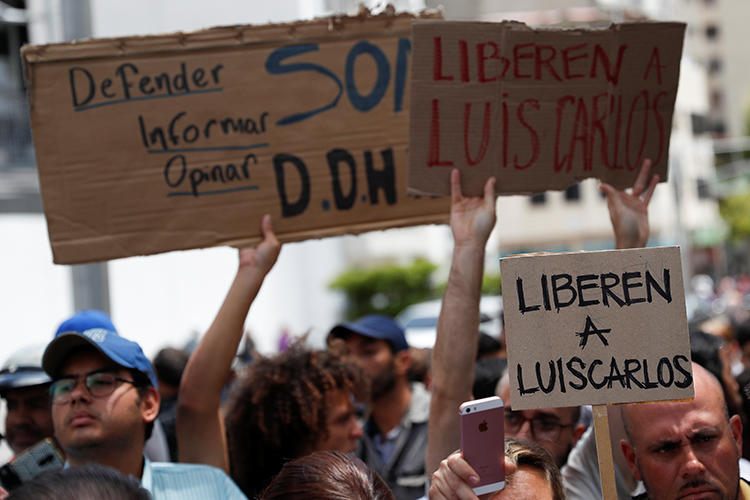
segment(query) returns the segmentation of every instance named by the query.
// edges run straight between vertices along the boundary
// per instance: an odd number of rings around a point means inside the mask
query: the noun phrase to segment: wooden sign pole
[[[602,490],[603,500],[617,500],[616,486],[614,473],[613,460],[608,419],[607,408],[606,404],[592,406],[593,411],[595,432],[599,467]]]

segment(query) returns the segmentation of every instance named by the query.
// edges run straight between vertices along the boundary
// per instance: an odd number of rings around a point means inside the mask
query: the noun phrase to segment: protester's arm
[[[266,215],[262,221],[263,241],[255,248],[239,249],[239,264],[236,276],[216,317],[188,362],[181,381],[177,414],[177,434],[179,458],[181,462],[202,463],[218,467],[228,472],[228,454],[223,422],[220,411],[220,396],[229,374],[232,362],[244,332],[244,322],[250,307],[260,288],[265,277],[275,263],[281,247],[273,231],[270,216]]]
[[[498,500],[507,496],[502,492],[497,495],[489,494],[478,497],[472,490],[479,482],[479,476],[469,464],[463,458],[457,451],[441,462],[439,468],[432,476],[429,494],[429,500],[475,500],[493,497]],[[516,469],[516,465],[505,455],[504,462],[506,484]]]
[[[633,185],[630,194],[624,190],[617,190],[607,184],[603,184],[599,187],[607,196],[608,207],[615,236],[615,245],[617,249],[636,248],[645,247],[649,239],[650,231],[648,220],[648,206],[660,177],[656,174],[650,176],[652,164],[651,159],[645,159]],[[637,483],[620,449],[619,442],[625,435],[624,425],[621,416],[621,409],[615,406],[607,406],[610,431],[610,436],[614,462],[620,474],[616,475],[616,479],[621,482],[620,489],[631,492]],[[599,483],[595,485],[600,488]]]
[[[434,472],[443,458],[459,447],[459,428],[458,407],[462,402],[470,399],[478,340],[479,308],[486,242],[495,223],[495,178],[490,178],[485,185],[483,197],[470,198],[462,196],[459,173],[456,169],[451,174],[451,193],[452,199],[450,223],[454,239],[454,249],[450,272],[437,327],[437,337],[433,353],[431,368],[432,377],[431,390],[431,400],[426,458],[427,474]]]
[[[649,235],[648,212],[648,205],[653,194],[655,188],[659,181],[659,176],[655,174],[648,179],[652,164],[651,159],[645,159],[630,193],[623,190],[618,190],[606,183],[600,184],[600,190],[606,194],[608,207],[615,236],[616,249],[644,247],[647,243]]]

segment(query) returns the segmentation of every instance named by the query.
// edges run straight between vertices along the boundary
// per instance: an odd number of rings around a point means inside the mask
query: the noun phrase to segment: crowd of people
[[[28,347],[9,357],[0,374],[0,393],[6,404],[5,438],[16,456],[10,467],[46,439],[50,449],[58,448],[63,465],[10,486],[0,471],[7,498],[205,499],[209,498],[310,499],[477,499],[472,489],[481,479],[459,452],[459,406],[466,401],[496,393],[504,400],[505,441],[485,445],[504,452],[505,489],[485,496],[494,499],[593,499],[602,497],[590,407],[514,410],[502,343],[479,332],[479,306],[486,243],[496,223],[495,179],[488,179],[482,197],[463,197],[459,172],[451,172],[451,221],[454,249],[432,354],[410,349],[401,326],[391,318],[375,314],[331,327],[326,350],[311,349],[301,339],[276,356],[257,356],[240,371],[235,370],[235,360],[251,305],[281,251],[269,215],[262,219],[263,240],[257,247],[240,249],[237,274],[214,321],[192,353],[166,348],[150,362],[137,343],[120,334],[105,313],[85,310],[62,322],[49,345]],[[749,447],[743,447],[749,397],[750,355],[750,325],[746,320],[721,333],[703,321],[690,326],[695,396],[694,400],[608,407],[618,498],[709,498],[750,500]],[[658,181],[646,159],[631,190],[617,190],[604,183],[617,248],[644,247],[648,240],[648,204]]]

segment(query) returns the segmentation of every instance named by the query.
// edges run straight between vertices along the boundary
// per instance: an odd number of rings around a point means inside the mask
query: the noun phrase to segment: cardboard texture
[[[55,262],[70,264],[207,246],[254,244],[260,240],[260,220],[269,212],[280,240],[291,241],[401,226],[448,221],[449,199],[414,199],[407,197],[408,87],[411,62],[411,15],[383,15],[340,18],[281,25],[221,27],[192,33],[86,41],[43,46],[25,46],[22,52],[30,88],[31,114],[43,200]]]
[[[693,398],[693,391],[689,341],[679,247],[655,248],[510,257],[501,260],[505,325],[511,392],[511,405],[514,410]]]
[[[563,189],[586,177],[596,177],[621,189],[631,186],[644,157],[653,159],[655,171],[666,181],[672,116],[677,89],[685,23],[646,23],[616,24],[605,30],[533,30],[519,22],[488,23],[416,21],[414,27],[414,58],[411,87],[409,170],[409,188],[415,193],[450,194],[449,170],[454,167],[462,170],[462,185],[466,194],[480,195],[486,178],[495,175],[499,194],[529,193]]]

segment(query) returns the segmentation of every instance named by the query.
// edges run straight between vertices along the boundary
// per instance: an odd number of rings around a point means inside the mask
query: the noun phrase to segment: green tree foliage
[[[730,238],[735,242],[745,239],[750,239],[750,192],[746,192],[728,197],[720,201],[719,207],[721,215],[729,227]]]
[[[345,315],[348,320],[355,319],[367,314],[378,313],[393,317],[408,305],[435,297],[435,288],[430,277],[437,267],[426,259],[418,258],[405,267],[394,264],[388,264],[366,269],[354,269],[348,270],[341,274],[329,285],[331,289],[341,291],[345,293],[347,300]]]
[[[345,294],[347,303],[345,313],[346,320],[352,320],[368,314],[376,313],[394,317],[407,306],[430,299],[442,297],[445,290],[445,283],[435,285],[431,276],[438,266],[425,259],[418,258],[408,265],[387,264],[364,269],[357,268],[348,270],[336,277],[329,287]],[[483,279],[482,294],[489,295],[499,295],[502,291],[500,274],[486,274]]]
[[[499,273],[495,274],[486,274],[483,276],[482,291],[483,295],[502,295],[502,282],[501,277]]]
[[[483,276],[482,289],[481,291],[482,295],[502,295],[502,282],[500,274],[486,274]],[[447,282],[444,282],[436,287],[436,296],[441,297],[444,295],[447,284]]]

